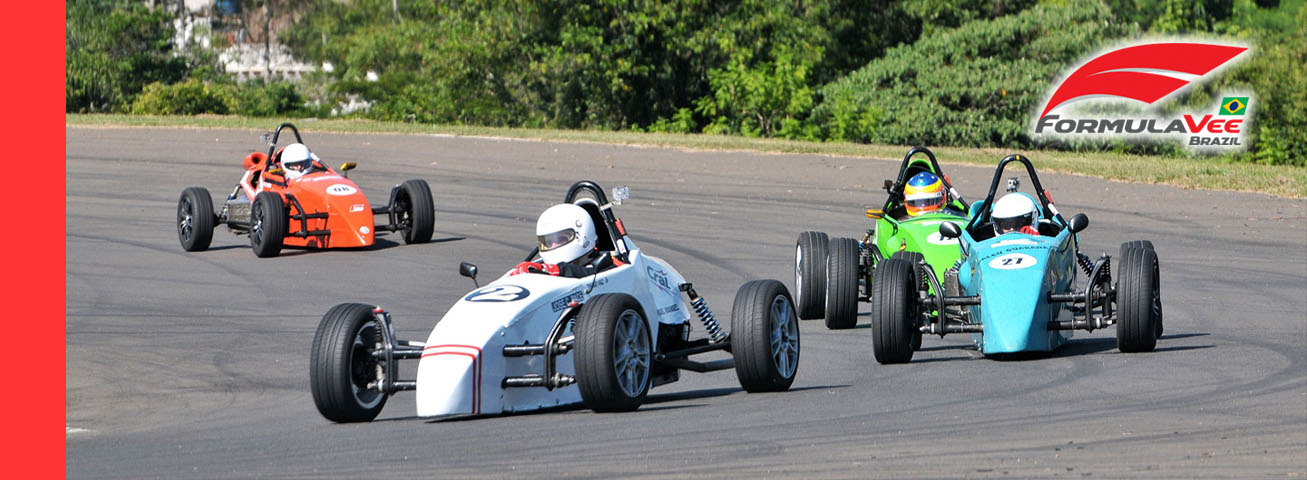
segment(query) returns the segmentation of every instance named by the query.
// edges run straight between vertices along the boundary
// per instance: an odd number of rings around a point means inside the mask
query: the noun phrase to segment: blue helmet
[[[905,207],[909,215],[916,216],[936,211],[944,207],[945,203],[944,185],[940,178],[929,172],[921,172],[912,177],[905,186],[904,195]]]

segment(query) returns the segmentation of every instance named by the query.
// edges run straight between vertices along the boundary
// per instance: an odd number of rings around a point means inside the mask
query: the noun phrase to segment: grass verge
[[[1017,151],[995,148],[931,147],[941,162],[974,165],[994,165],[1009,152],[1026,154],[1036,161],[1040,170],[1092,176],[1116,181],[1170,185],[1183,188],[1253,192],[1293,198],[1307,198],[1307,168],[1223,162],[1213,158],[1180,158],[1124,154],[1107,152]],[[621,131],[567,130],[420,124],[353,119],[311,119],[289,119],[300,127],[313,132],[425,134],[498,137],[568,142],[584,142],[681,148],[697,150],[728,150],[779,153],[818,154],[889,159],[900,159],[908,147],[834,142],[827,143],[717,135],[648,133]],[[65,123],[70,126],[231,128],[238,129],[271,130],[280,122],[274,119],[208,115],[196,116],[149,116],[94,114],[67,114]]]

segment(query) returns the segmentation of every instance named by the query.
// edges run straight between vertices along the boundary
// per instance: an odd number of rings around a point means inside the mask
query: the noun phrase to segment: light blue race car
[[[1067,221],[1055,208],[1028,158],[1011,154],[1000,161],[985,199],[972,205],[970,219],[965,228],[948,221],[938,227],[943,238],[959,238],[962,258],[939,279],[931,267],[901,259],[886,259],[876,268],[871,306],[874,356],[882,364],[909,362],[913,355],[913,333],[935,334],[970,333],[980,351],[987,356],[1053,350],[1068,341],[1072,330],[1095,330],[1116,324],[1118,349],[1123,352],[1151,352],[1163,331],[1158,259],[1150,240],[1122,243],[1114,282],[1109,270],[1112,260],[1107,254],[1095,261],[1080,253],[1076,233],[1088,227],[1088,216],[1079,213]],[[1017,178],[1007,180],[1008,195],[1024,195],[1032,201],[1039,217],[1027,230],[996,234],[995,197],[1005,167],[1012,162],[1024,165],[1036,193],[1020,193]],[[1077,283],[1077,269],[1086,277],[1084,283]]]

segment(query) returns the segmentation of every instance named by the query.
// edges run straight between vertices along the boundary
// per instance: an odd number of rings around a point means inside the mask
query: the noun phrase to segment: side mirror
[[[267,171],[269,174],[278,175],[284,175],[284,171],[282,167],[278,166],[276,166],[271,168]]]
[[[623,201],[630,198],[629,186],[625,185],[618,185],[612,189],[613,199],[611,203],[617,205],[621,205]]]
[[[1073,233],[1077,233],[1088,227],[1089,221],[1087,215],[1080,213],[1072,217],[1069,222],[1069,228]]]
[[[954,239],[961,236],[961,229],[955,222],[944,222],[939,225],[939,232],[942,238]]]
[[[476,265],[466,262],[460,262],[459,269],[459,274],[462,276],[467,277],[473,280],[475,285],[479,288],[479,284],[476,280],[478,269]]]
[[[343,162],[340,167],[339,170],[343,172],[346,171],[351,170],[357,167],[357,162]]]
[[[867,218],[879,220],[879,219],[883,218],[884,214],[883,210],[877,209],[868,209],[864,212]]]

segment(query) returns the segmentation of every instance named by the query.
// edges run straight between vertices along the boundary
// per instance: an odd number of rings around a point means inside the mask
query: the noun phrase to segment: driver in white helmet
[[[538,219],[536,229],[541,262],[522,262],[510,273],[514,275],[525,273],[542,273],[558,276],[577,278],[591,275],[615,263],[610,253],[598,251],[596,229],[590,214],[582,207],[566,203],[552,206],[544,211]]]
[[[282,166],[287,180],[296,179],[308,173],[312,170],[314,161],[318,160],[318,157],[309,150],[308,147],[300,143],[294,143],[287,146],[281,151],[280,160]]]
[[[1028,195],[1021,193],[1010,193],[996,201],[991,215],[994,229],[996,235],[1017,232],[1030,235],[1039,235],[1036,225],[1039,216],[1037,207],[1032,199]]]

